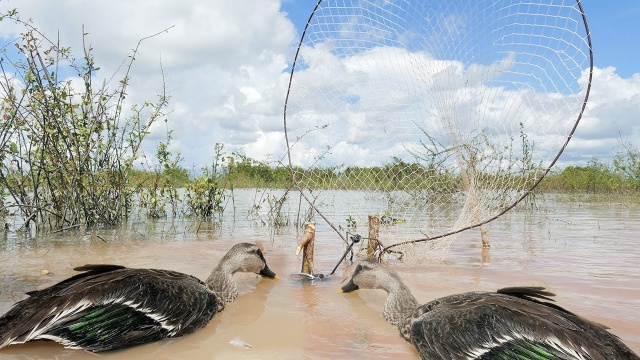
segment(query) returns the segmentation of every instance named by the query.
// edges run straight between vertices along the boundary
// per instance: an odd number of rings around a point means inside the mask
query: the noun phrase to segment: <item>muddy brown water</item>
[[[416,351],[400,337],[396,328],[386,323],[381,314],[385,295],[382,291],[364,290],[349,294],[339,294],[337,290],[354,266],[349,263],[341,265],[335,275],[322,281],[304,282],[290,275],[300,271],[300,258],[294,254],[300,235],[292,228],[275,235],[266,227],[222,223],[221,227],[193,236],[172,227],[173,235],[151,235],[144,223],[129,225],[126,236],[108,231],[91,235],[58,235],[45,241],[5,239],[0,252],[0,275],[3,285],[0,295],[0,312],[4,313],[15,302],[24,298],[23,292],[51,285],[73,274],[72,267],[89,263],[115,263],[133,267],[155,267],[185,272],[204,279],[230,246],[240,241],[257,242],[263,245],[269,266],[280,275],[280,280],[270,280],[247,274],[236,274],[241,295],[201,331],[184,337],[165,340],[129,349],[96,355],[79,350],[66,349],[52,342],[42,341],[0,349],[0,359],[266,359],[418,359]],[[635,204],[574,200],[567,202],[547,202],[537,212],[514,211],[487,226],[492,247],[482,260],[478,230],[465,231],[454,243],[445,261],[404,261],[391,263],[421,302],[452,293],[476,290],[494,290],[503,286],[542,285],[557,293],[556,302],[570,310],[606,325],[636,352],[640,353],[640,206]],[[319,226],[316,238],[316,271],[329,274],[345,247],[327,227]]]

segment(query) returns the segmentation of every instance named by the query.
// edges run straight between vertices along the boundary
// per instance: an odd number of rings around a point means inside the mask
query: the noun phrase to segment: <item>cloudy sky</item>
[[[59,33],[60,42],[77,50],[81,49],[83,25],[97,62],[101,67],[98,78],[110,78],[140,39],[169,28],[167,32],[144,41],[134,65],[129,93],[131,101],[153,100],[162,88],[161,65],[165,74],[170,97],[168,125],[173,131],[172,149],[182,154],[184,168],[199,168],[212,162],[214,143],[224,143],[228,153],[234,151],[259,160],[278,161],[286,152],[283,128],[283,110],[290,69],[301,33],[316,0],[193,0],[186,2],[159,0],[141,0],[137,1],[113,0],[1,0],[0,9],[17,8],[23,18],[31,18],[36,26],[53,38]],[[562,164],[584,162],[595,156],[606,161],[620,149],[620,139],[632,141],[640,147],[640,48],[626,39],[639,37],[640,2],[636,0],[620,0],[613,3],[596,0],[585,0],[583,3],[592,35],[595,69],[592,89],[585,115],[561,160]],[[146,151],[152,154],[158,141],[163,141],[166,131],[165,124],[161,122],[154,126],[146,144]],[[4,44],[14,43],[18,28],[5,20],[0,25],[0,38]],[[307,165],[313,162],[313,154],[322,154],[323,149],[301,148],[300,162]],[[367,125],[365,119],[355,116],[350,123]],[[399,137],[396,150],[407,150]],[[350,104],[363,99],[348,98],[346,102]],[[367,153],[357,154],[366,160]],[[391,155],[395,147],[388,146]],[[383,107],[379,101],[374,106]]]

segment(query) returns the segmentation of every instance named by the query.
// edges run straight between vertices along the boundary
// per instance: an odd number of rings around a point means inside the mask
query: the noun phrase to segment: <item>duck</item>
[[[460,293],[443,297],[420,305],[397,273],[385,265],[375,260],[362,260],[355,268],[348,281],[338,290],[346,294],[360,289],[381,289],[387,292],[382,314],[387,322],[397,327],[402,337],[415,346],[421,359],[608,359],[640,359],[637,355],[604,326],[568,311],[554,303],[553,294],[542,287],[527,286],[502,288],[494,292],[481,291]]]
[[[120,265],[102,264],[88,264],[74,269],[80,273],[44,289],[27,292],[28,297],[18,302],[0,318],[0,348],[35,340],[52,340],[68,348],[85,350],[89,352],[102,352],[125,348],[155,341],[189,334],[205,327],[217,313],[221,311],[238,296],[238,287],[232,275],[237,272],[255,273],[266,278],[277,279],[277,275],[268,267],[262,251],[258,246],[248,243],[237,243],[222,258],[205,281],[184,273],[169,270],[125,267]]]

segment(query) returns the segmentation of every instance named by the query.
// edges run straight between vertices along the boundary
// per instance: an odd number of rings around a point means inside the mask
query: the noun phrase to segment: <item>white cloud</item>
[[[83,26],[97,63],[101,68],[97,77],[100,81],[118,72],[111,84],[113,88],[125,73],[118,68],[136,46],[139,40],[169,27],[167,32],[143,41],[133,66],[127,100],[129,104],[155,100],[162,90],[161,65],[166,76],[167,91],[171,97],[169,105],[169,124],[186,164],[200,167],[211,163],[214,143],[226,143],[230,151],[240,149],[254,142],[260,144],[260,131],[272,132],[275,128],[282,129],[282,110],[287,76],[283,72],[292,53],[291,49],[296,40],[296,33],[292,23],[280,9],[280,2],[276,0],[203,0],[184,3],[172,1],[121,1],[101,0],[82,2],[68,0],[44,2],[35,0],[1,2],[2,9],[17,8],[23,19],[31,18],[37,27],[53,41],[59,32],[61,45],[73,47],[77,58],[81,55]],[[147,154],[154,153],[157,142],[163,139],[166,130],[163,122],[152,127],[146,148]],[[0,33],[5,40],[13,41],[21,29],[10,21],[0,22]]]
[[[422,51],[411,51],[394,47],[374,47],[349,56],[336,56],[324,42],[304,47],[300,54],[301,67],[294,77],[289,105],[287,126],[292,144],[294,164],[302,166],[314,165],[321,153],[314,153],[310,149],[329,149],[318,165],[355,164],[382,165],[397,157],[407,161],[414,161],[411,151],[425,151],[420,143],[430,143],[429,137],[439,144],[439,150],[470,144],[486,153],[502,151],[512,146],[514,156],[522,156],[521,125],[530,141],[536,143],[534,162],[548,163],[557,154],[577,117],[584,97],[584,87],[576,94],[543,93],[532,86],[523,85],[519,81],[526,75],[513,71],[519,64],[514,53],[508,53],[501,59],[486,65],[475,64],[465,65],[461,61],[436,59]],[[445,155],[452,167],[454,158],[450,152]]]
[[[134,64],[128,101],[132,103],[155,99],[162,86],[160,66],[164,68],[170,100],[169,128],[174,129],[172,146],[183,154],[185,166],[198,168],[211,163],[214,143],[225,143],[227,152],[239,151],[259,160],[282,158],[285,152],[282,111],[289,77],[288,70],[298,41],[295,30],[277,0],[197,0],[186,4],[173,1],[70,1],[11,0],[0,4],[4,8],[15,7],[52,39],[59,32],[62,43],[80,52],[83,23],[98,64],[102,67],[99,78],[111,76],[141,38],[173,26],[168,32],[144,41]],[[303,49],[305,64],[294,77],[294,88],[287,116],[296,164],[310,165],[324,155],[328,164],[376,165],[407,154],[407,148],[420,149],[421,129],[432,135],[436,141],[450,142],[452,132],[461,140],[477,138],[483,128],[503,143],[509,143],[509,136],[518,136],[520,122],[539,150],[549,148],[540,158],[548,161],[558,149],[575,119],[581,100],[580,93],[570,100],[566,95],[536,93],[534,88],[519,88],[495,81],[518,64],[518,54],[510,53],[484,63],[463,63],[454,59],[438,60],[425,51],[411,51],[387,45],[362,49],[350,56],[336,57],[321,42]],[[587,111],[560,162],[585,161],[594,155],[604,160],[615,153],[619,137],[628,138],[640,146],[640,128],[636,121],[640,110],[640,73],[626,79],[618,76],[614,68],[596,68]],[[157,123],[147,143],[147,154],[154,154],[157,141],[164,140],[165,123]],[[5,20],[0,25],[0,33],[6,41],[16,38],[17,27]],[[563,107],[561,100],[570,101],[571,108]],[[585,75],[580,79],[583,91]]]

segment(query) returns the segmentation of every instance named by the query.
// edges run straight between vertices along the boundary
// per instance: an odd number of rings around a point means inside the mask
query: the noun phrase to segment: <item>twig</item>
[[[77,225],[73,225],[66,227],[60,228],[60,229],[50,232],[52,233],[57,233],[65,231],[71,229],[77,228],[81,226],[81,224],[75,224]]]

